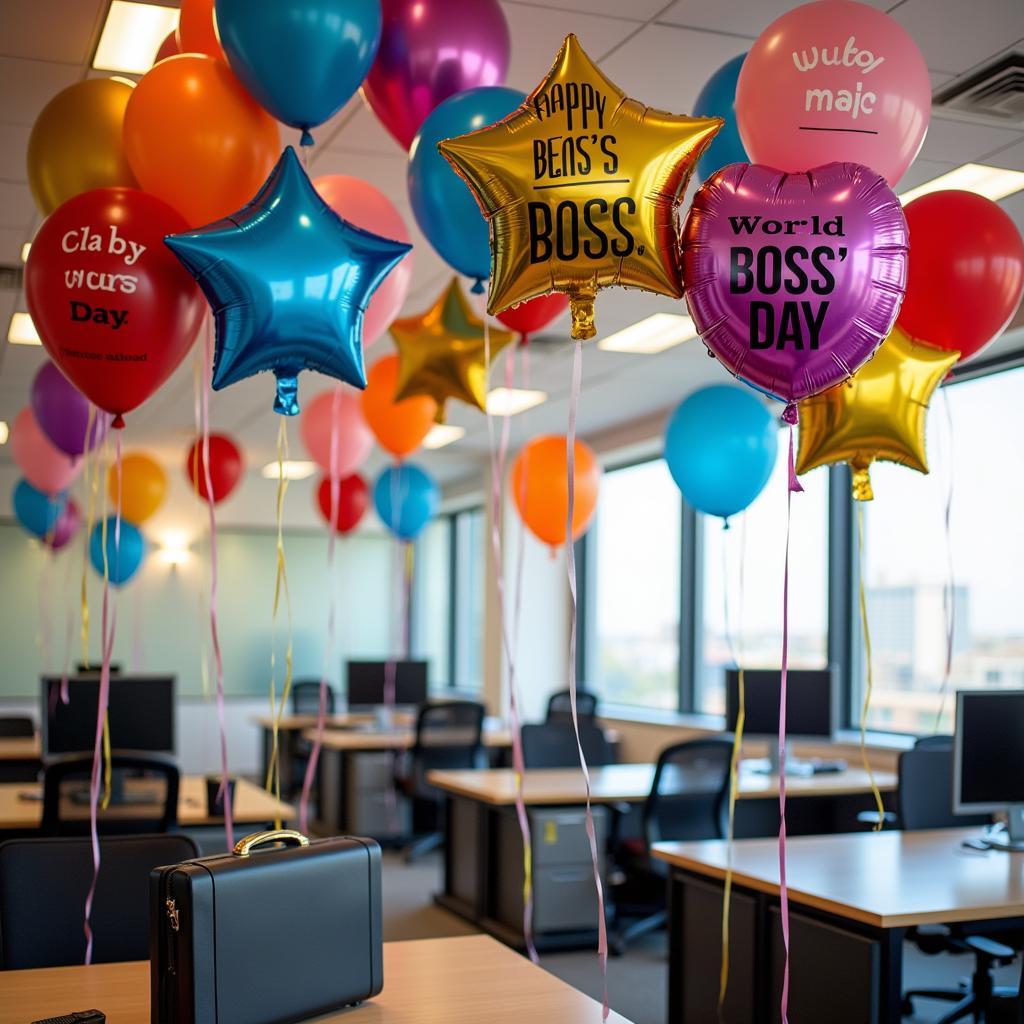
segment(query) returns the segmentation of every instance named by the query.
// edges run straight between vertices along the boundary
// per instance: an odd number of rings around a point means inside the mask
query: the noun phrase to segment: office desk
[[[384,943],[384,990],[360,1009],[315,1018],[321,1024],[363,1022],[370,1024],[505,1024],[594,1024],[602,1019],[600,1004],[484,935]],[[19,1024],[93,1006],[106,1012],[108,1024],[150,1024],[149,963],[144,961],[91,966],[0,972],[0,1024]],[[622,1016],[611,1012],[609,1020],[615,1024],[630,1024]]]
[[[951,829],[914,832],[888,832],[795,838],[787,845],[787,876],[790,904],[791,950],[791,1024],[828,1020],[831,1024],[897,1024],[901,1020],[902,946],[906,928],[921,925],[1024,917],[1024,862],[1019,855],[963,850],[960,842],[978,829]],[[657,844],[654,854],[670,865],[669,1024],[715,1024],[720,956],[719,939],[726,846],[724,841]],[[729,991],[724,1019],[728,1022],[769,1022],[777,1019],[783,957],[778,902],[778,848],[775,840],[740,840],[734,846]]]
[[[29,737],[0,738],[0,783],[34,781],[42,767],[40,738],[36,736]]]

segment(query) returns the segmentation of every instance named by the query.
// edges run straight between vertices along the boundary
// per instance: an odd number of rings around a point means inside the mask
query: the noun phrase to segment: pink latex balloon
[[[49,495],[54,495],[66,489],[81,472],[83,460],[74,460],[51,443],[37,423],[30,407],[24,407],[16,417],[11,432],[12,453],[14,460],[30,484],[38,490]]]
[[[880,10],[852,0],[821,0],[795,8],[776,20],[763,31],[745,59],[738,79],[735,110],[740,134],[750,161],[789,171],[803,171],[835,160],[868,165],[894,186],[917,155],[925,137],[931,113],[931,85],[925,62],[915,42],[900,24]]]
[[[346,477],[354,473],[367,457],[373,445],[373,436],[363,417],[359,393],[342,387],[339,409],[335,471],[339,477]],[[300,418],[300,429],[303,442],[309,454],[325,473],[330,474],[330,461],[332,422],[335,395],[333,391],[327,391],[304,403]]]
[[[338,174],[317,177],[313,183],[321,197],[339,216],[360,228],[399,242],[410,243],[408,230],[402,216],[388,198],[375,187],[359,178]],[[387,276],[371,297],[363,321],[363,347],[369,347],[384,333],[397,316],[406,298],[412,280],[413,254],[410,252]]]

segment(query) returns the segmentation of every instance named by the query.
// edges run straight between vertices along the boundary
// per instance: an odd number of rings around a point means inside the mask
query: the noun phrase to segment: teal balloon
[[[523,93],[509,88],[488,86],[470,89],[449,98],[434,109],[423,123],[411,146],[408,170],[408,190],[413,211],[420,229],[443,260],[458,272],[476,280],[474,291],[483,291],[481,282],[490,276],[491,259],[488,224],[469,188],[437,150],[438,142],[468,133],[495,123],[513,112],[525,98]]]
[[[404,541],[412,541],[437,514],[440,501],[440,489],[432,477],[415,464],[404,463],[398,466],[385,469],[378,478],[374,487],[374,502],[378,516],[395,536]]]
[[[771,477],[778,452],[778,424],[763,403],[744,389],[729,385],[716,385],[696,391],[683,401],[670,418],[665,437],[664,456],[671,474],[687,502],[699,511],[727,519],[743,510],[757,498]]]
[[[19,523],[29,533],[38,538],[44,538],[53,534],[67,503],[66,495],[62,493],[52,497],[38,490],[24,480],[20,480],[15,486],[12,493],[12,505],[15,517]]]
[[[119,535],[117,528],[116,517],[112,516],[106,520],[106,536],[107,570],[110,582],[116,585],[121,585],[129,581],[137,572],[144,558],[146,546],[144,537],[136,526],[126,520],[121,519]],[[90,536],[89,549],[90,562],[99,575],[104,575],[104,550],[103,535],[104,525],[101,520],[94,526]]]
[[[724,124],[697,165],[697,177],[702,181],[719,169],[729,164],[749,161],[739,133],[735,109],[736,88],[739,75],[746,53],[730,60],[716,71],[708,80],[699,93],[694,108],[694,116],[715,116],[725,118]]]

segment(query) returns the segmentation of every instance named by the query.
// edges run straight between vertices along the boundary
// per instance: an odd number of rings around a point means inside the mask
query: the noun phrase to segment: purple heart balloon
[[[78,456],[91,449],[103,440],[110,426],[111,418],[107,413],[97,410],[89,438],[86,437],[89,421],[89,402],[52,362],[46,361],[36,374],[31,387],[30,404],[36,420],[43,432],[55,446],[70,456]]]
[[[882,176],[859,164],[833,163],[802,173],[787,174],[762,165],[732,164],[718,171],[698,190],[683,233],[683,263],[687,305],[706,346],[733,374],[790,406],[848,379],[871,357],[894,324],[905,290],[909,233],[900,203]],[[795,419],[795,410],[787,409],[787,419]]]
[[[73,539],[81,523],[81,515],[79,507],[73,499],[68,499],[63,511],[57,521],[52,534],[48,539],[49,546],[55,551],[60,550]]]

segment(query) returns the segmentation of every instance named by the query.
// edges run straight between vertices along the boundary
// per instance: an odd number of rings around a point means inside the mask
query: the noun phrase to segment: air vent
[[[935,92],[933,99],[934,107],[1009,126],[1024,127],[1024,53],[1014,51],[999,58],[969,75]]]
[[[0,290],[20,290],[22,286],[23,282],[24,269],[22,265],[0,265]]]

